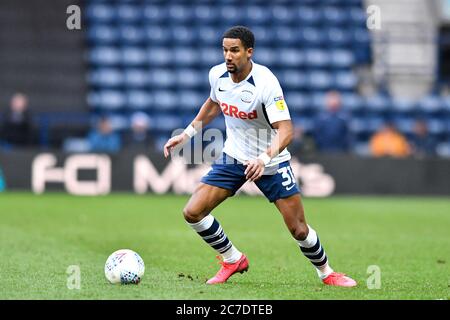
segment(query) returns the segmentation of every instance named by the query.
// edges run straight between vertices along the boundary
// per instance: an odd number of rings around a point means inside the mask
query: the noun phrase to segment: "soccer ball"
[[[131,250],[127,249],[120,249],[111,254],[106,261],[104,269],[105,275],[108,281],[113,284],[138,284],[141,280],[144,274],[145,268],[144,262],[140,256],[135,252]]]

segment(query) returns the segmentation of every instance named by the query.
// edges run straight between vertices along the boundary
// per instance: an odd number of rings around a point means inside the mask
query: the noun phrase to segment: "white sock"
[[[316,269],[318,276],[322,279],[326,278],[330,274],[333,272],[333,269],[329,266],[327,257],[320,243],[320,241],[315,230],[308,225],[309,232],[305,240],[297,240],[301,250],[307,258],[311,261]],[[326,261],[323,265],[317,266],[313,264],[324,260]]]
[[[206,242],[222,256],[224,262],[229,263],[233,263],[237,261],[241,258],[242,254],[231,242],[227,237],[218,221],[210,214],[209,214],[197,223],[188,223]]]

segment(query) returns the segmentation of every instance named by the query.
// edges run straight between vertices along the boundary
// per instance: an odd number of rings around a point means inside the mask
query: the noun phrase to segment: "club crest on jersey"
[[[279,97],[275,97],[274,100],[277,108],[281,111],[285,110],[286,106],[284,101],[284,97],[282,96],[277,96]]]
[[[245,102],[246,103],[251,103],[252,101],[253,96],[253,92],[252,92],[248,90],[243,90],[241,93],[241,98],[240,96],[241,101]]]
[[[224,115],[233,117],[245,120],[246,119],[251,119],[249,120],[256,119],[257,117],[257,111],[255,110],[251,111],[253,112],[248,112],[240,111],[237,106],[227,104],[223,102],[220,105]]]

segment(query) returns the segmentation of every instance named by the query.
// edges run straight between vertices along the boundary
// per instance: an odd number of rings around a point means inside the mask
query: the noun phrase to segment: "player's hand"
[[[185,137],[185,135],[183,132],[182,134],[175,136],[169,139],[167,143],[164,146],[164,154],[165,158],[167,158],[176,146],[183,142]]]
[[[251,181],[255,181],[259,179],[263,174],[264,172],[265,166],[262,160],[260,159],[255,159],[247,161],[243,164],[247,167],[244,173],[246,174],[246,179]]]

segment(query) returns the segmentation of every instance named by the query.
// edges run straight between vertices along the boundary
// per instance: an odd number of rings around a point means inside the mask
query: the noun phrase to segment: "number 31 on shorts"
[[[286,190],[290,190],[295,185],[296,181],[294,175],[290,166],[285,166],[287,167],[282,167],[277,170],[277,172],[281,174],[283,179],[282,184],[285,188],[286,186]]]

